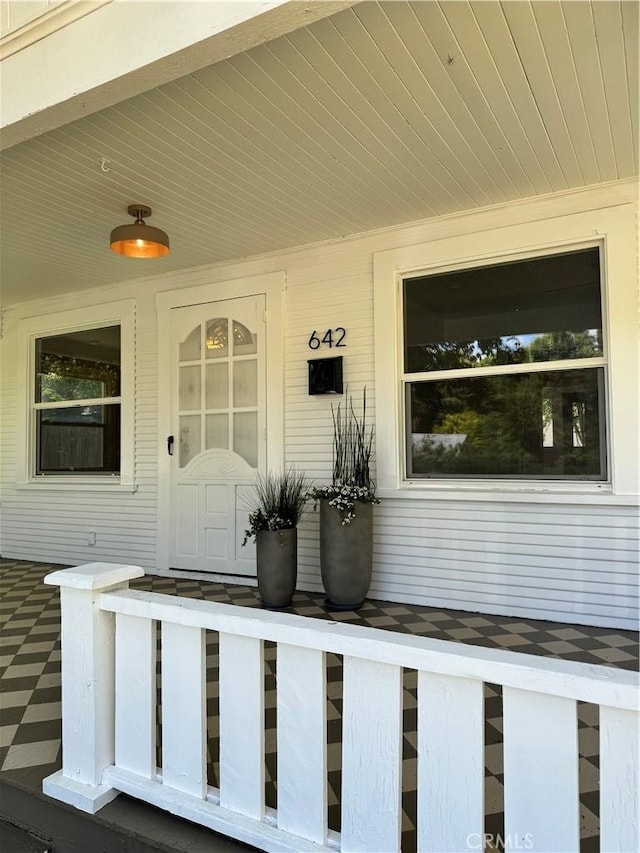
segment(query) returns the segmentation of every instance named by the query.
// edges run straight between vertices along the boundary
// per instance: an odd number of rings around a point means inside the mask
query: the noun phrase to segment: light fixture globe
[[[145,224],[144,219],[150,217],[152,212],[150,207],[139,204],[128,205],[128,213],[135,218],[135,223],[116,227],[111,231],[110,240],[110,247],[115,253],[132,258],[157,258],[166,256],[170,251],[169,239],[167,234],[160,229]]]

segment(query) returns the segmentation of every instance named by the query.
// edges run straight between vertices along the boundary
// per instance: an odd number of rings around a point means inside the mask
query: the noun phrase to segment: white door
[[[250,507],[251,484],[258,472],[264,472],[266,463],[265,332],[265,297],[258,295],[171,309],[170,325],[172,373],[166,380],[171,382],[171,437],[166,445],[170,454],[170,567],[230,574],[255,576],[255,550],[253,545],[241,546]]]

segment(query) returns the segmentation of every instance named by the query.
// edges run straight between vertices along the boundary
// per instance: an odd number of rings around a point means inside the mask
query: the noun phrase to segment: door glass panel
[[[234,413],[233,428],[233,435],[234,449],[236,453],[244,458],[249,465],[255,468],[257,467],[257,413],[253,412]]]
[[[198,360],[200,357],[200,347],[201,341],[200,330],[201,328],[199,324],[179,346],[179,355],[180,361],[185,361]]]
[[[180,367],[179,380],[179,407],[181,411],[190,410],[200,410],[201,406],[201,378],[199,365]]]
[[[228,318],[217,318],[207,322],[206,329],[205,348],[206,358],[220,358],[227,357],[229,353],[228,340]]]
[[[253,335],[249,329],[237,320],[233,320],[233,341],[234,343],[233,352],[235,356],[253,354],[257,354],[257,335]]]
[[[255,407],[257,404],[257,361],[253,359],[245,361],[238,361],[234,362],[233,371],[233,402],[234,408]]]
[[[188,415],[186,416],[181,416],[179,420],[180,427],[179,442],[179,461],[180,467],[184,467],[190,461],[201,451],[201,442],[200,415]]]
[[[215,362],[206,365],[205,370],[205,409],[224,409],[228,408],[228,362]]]
[[[228,449],[229,445],[228,414],[222,414],[206,415],[205,422],[205,439],[206,449],[219,448]]]

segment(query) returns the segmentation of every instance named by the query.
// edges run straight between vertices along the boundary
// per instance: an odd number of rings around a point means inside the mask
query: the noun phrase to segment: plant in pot
[[[304,474],[292,468],[287,468],[281,473],[269,473],[258,477],[255,483],[255,493],[249,518],[249,526],[245,531],[243,546],[251,539],[256,541],[257,573],[258,586],[264,608],[278,609],[290,606],[296,584],[297,574],[297,528],[307,497],[308,482]]]
[[[367,400],[365,387],[363,391],[362,415],[356,414],[352,397],[348,396],[345,403],[332,408],[333,426],[333,472],[332,485],[314,487],[309,495],[320,508],[320,558],[322,579],[327,596],[325,604],[328,610],[356,610],[363,604],[371,582],[373,547],[373,506],[379,503],[370,471],[374,433],[374,427],[367,424]]]

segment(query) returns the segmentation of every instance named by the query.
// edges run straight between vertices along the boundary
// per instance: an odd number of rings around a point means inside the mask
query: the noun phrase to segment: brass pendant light
[[[135,223],[122,225],[113,229],[110,236],[110,247],[115,253],[132,258],[157,258],[166,256],[170,251],[169,239],[167,234],[160,229],[145,224],[144,219],[150,217],[152,212],[150,207],[140,204],[133,204],[128,206],[128,213],[135,218]]]

